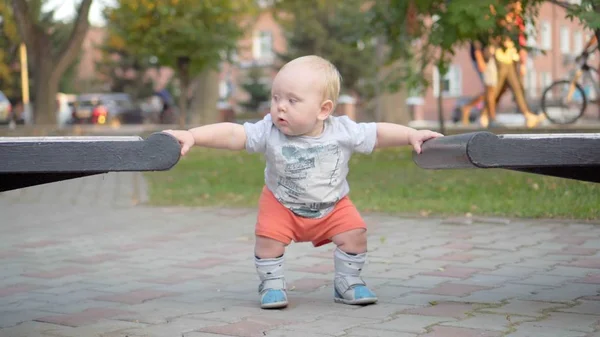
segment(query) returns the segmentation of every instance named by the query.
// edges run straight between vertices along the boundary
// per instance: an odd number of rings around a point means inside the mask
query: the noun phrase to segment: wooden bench
[[[515,134],[497,135],[483,131],[442,137],[426,141],[423,145],[421,154],[413,153],[414,162],[420,167],[426,169],[441,169],[498,168],[585,181],[600,183],[600,133],[554,134]]]
[[[167,133],[153,133],[145,139],[138,137],[111,137],[107,136],[85,137],[80,136],[72,137],[0,137],[0,192],[98,174],[113,172],[138,171],[161,171],[168,170],[176,164],[180,157],[180,146],[176,139]]]

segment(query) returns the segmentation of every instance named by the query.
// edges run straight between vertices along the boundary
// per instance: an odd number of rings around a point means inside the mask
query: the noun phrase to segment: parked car
[[[8,99],[1,90],[0,93],[0,123],[3,124],[8,124],[12,119],[13,121],[12,110],[12,105]]]
[[[140,124],[144,122],[144,113],[140,106],[133,102],[129,94],[121,93],[97,93],[95,94],[84,94],[77,96],[74,106],[72,119],[74,124],[90,124],[111,125],[115,126],[123,124]]]

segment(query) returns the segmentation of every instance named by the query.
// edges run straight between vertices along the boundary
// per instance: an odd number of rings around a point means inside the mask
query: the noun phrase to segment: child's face
[[[289,136],[307,135],[312,136],[318,135],[322,130],[322,121],[325,120],[331,111],[332,101],[324,101],[324,83],[323,79],[315,69],[304,63],[290,63],[277,74],[273,82],[270,113],[274,124],[280,131]]]

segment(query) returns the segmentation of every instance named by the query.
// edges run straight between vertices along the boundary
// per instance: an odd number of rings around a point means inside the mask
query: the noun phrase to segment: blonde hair
[[[332,100],[334,109],[336,107],[340,93],[341,83],[342,80],[341,75],[335,65],[326,59],[316,55],[309,55],[305,56],[299,57],[285,64],[281,69],[282,70],[288,65],[295,63],[308,63],[323,74],[324,85],[323,92],[323,100]]]

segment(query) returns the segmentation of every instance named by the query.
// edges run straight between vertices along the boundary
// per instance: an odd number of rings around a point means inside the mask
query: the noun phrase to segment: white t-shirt
[[[373,151],[377,139],[376,123],[356,123],[346,116],[331,116],[324,122],[324,131],[317,137],[303,136],[286,136],[274,125],[270,115],[266,115],[261,121],[254,123],[245,123],[246,141],[246,150],[251,153],[259,152],[266,155],[265,184],[278,200],[297,215],[310,218],[320,218],[330,212],[338,201],[349,193],[349,186],[347,181],[348,165],[352,153],[356,152],[368,154]]]

